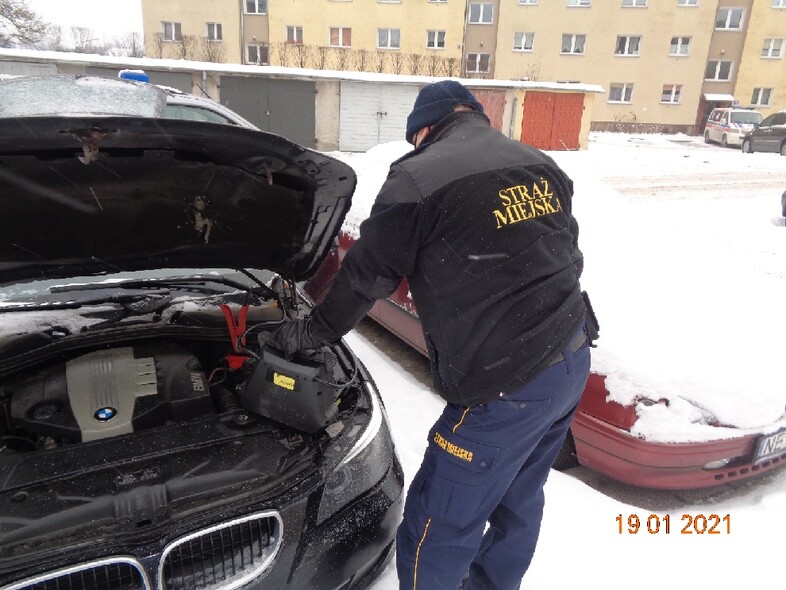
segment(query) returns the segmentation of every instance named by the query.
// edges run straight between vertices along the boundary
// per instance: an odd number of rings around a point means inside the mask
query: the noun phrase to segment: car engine
[[[42,437],[47,445],[58,444],[54,441],[84,442],[111,437],[161,425],[168,421],[189,419],[214,411],[206,376],[199,361],[185,349],[172,343],[107,349],[89,353],[29,377],[7,388],[10,399],[10,417],[12,426]]]
[[[338,363],[335,354],[329,349],[285,359],[279,351],[266,345],[263,337],[258,343],[250,344],[241,355],[216,342],[174,341],[159,340],[125,343],[82,352],[67,360],[30,367],[0,384],[0,436],[4,441],[0,454],[40,450],[111,438],[211,415],[221,421],[229,415],[252,423],[266,420],[302,433],[317,434],[325,429],[338,411],[340,395],[352,380],[352,375]]]

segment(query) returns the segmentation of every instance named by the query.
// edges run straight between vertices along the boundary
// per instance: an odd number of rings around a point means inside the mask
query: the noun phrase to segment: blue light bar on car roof
[[[142,70],[123,69],[119,72],[118,76],[120,79],[140,81],[141,82],[149,82],[149,76]]]

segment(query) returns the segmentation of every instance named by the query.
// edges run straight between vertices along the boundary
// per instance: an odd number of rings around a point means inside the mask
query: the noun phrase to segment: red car
[[[704,442],[676,443],[653,442],[631,434],[631,429],[637,419],[635,407],[609,401],[604,376],[592,372],[568,436],[555,464],[555,468],[562,469],[580,464],[617,480],[642,487],[665,489],[688,489],[709,487],[762,474],[786,462],[786,429],[767,435],[750,435]],[[427,355],[424,337],[406,278],[388,299],[378,301],[368,315],[422,354]],[[339,235],[338,244],[328,256],[317,273],[306,285],[306,291],[317,304],[325,296],[345,254],[354,243],[354,238],[343,230]],[[669,403],[665,401],[637,400],[643,404]]]

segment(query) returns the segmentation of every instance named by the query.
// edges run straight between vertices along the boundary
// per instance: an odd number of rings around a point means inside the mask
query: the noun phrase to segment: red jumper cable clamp
[[[225,317],[232,345],[233,352],[227,355],[226,358],[228,365],[231,370],[236,370],[241,368],[250,357],[240,348],[245,346],[245,342],[246,320],[249,308],[249,305],[243,305],[240,309],[236,324],[232,309],[226,304],[221,304],[220,307]]]

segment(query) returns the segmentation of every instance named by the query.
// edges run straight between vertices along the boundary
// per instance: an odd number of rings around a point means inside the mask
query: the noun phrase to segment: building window
[[[490,61],[490,54],[486,53],[471,53],[467,55],[466,70],[467,73],[484,73],[489,71]]]
[[[446,31],[442,30],[427,30],[427,48],[432,49],[444,49],[445,47]]]
[[[714,81],[729,81],[731,77],[732,61],[711,60],[708,61],[705,73],[705,80]]]
[[[742,22],[744,11],[742,8],[719,8],[716,15],[715,30],[740,30],[742,27]]]
[[[428,2],[433,3],[447,3],[447,0],[428,0]]]
[[[329,37],[329,45],[333,47],[351,47],[351,28],[347,27],[331,27]]]
[[[587,7],[591,6],[591,0],[567,0],[567,6],[572,7]]]
[[[164,41],[179,41],[182,39],[181,28],[181,23],[177,22],[162,22],[162,36]]]
[[[539,0],[518,0],[518,5],[537,5],[539,2]]]
[[[782,58],[783,52],[784,38],[766,38],[764,41],[760,57],[765,58],[777,59]]]
[[[680,6],[697,6],[698,4],[698,0],[677,0],[677,5]]]
[[[303,44],[303,26],[286,26],[286,42],[294,44]]]
[[[690,52],[691,37],[687,36],[678,36],[676,37],[672,37],[671,40],[669,55],[672,56],[687,56]]]
[[[493,21],[493,3],[471,3],[469,11],[469,24],[491,24]]]
[[[770,106],[771,104],[772,93],[773,89],[771,88],[754,88],[752,93],[751,104],[753,106]]]
[[[534,32],[515,32],[514,35],[514,42],[513,51],[532,51],[534,44]]]
[[[562,37],[561,54],[584,54],[585,49],[586,35],[584,34],[563,34]]]
[[[381,49],[400,49],[400,29],[379,28],[378,31],[378,40],[377,47]]]
[[[647,0],[622,0],[622,7],[647,7]]]
[[[618,36],[617,39],[615,51],[615,55],[639,56],[639,51],[641,36]]]
[[[211,41],[220,41],[223,39],[222,32],[222,27],[221,23],[211,23],[207,22],[206,25],[206,38]]]
[[[772,0],[772,7],[775,8],[786,8],[786,0]]]
[[[246,14],[267,14],[267,0],[245,0],[245,10]]]
[[[680,98],[682,85],[664,85],[662,89],[661,99],[660,103],[676,104],[680,103]]]
[[[610,87],[608,102],[621,103],[632,103],[632,98],[633,84],[629,83],[616,84],[612,83]]]
[[[269,61],[268,54],[268,46],[265,44],[248,44],[246,47],[246,64],[268,65]]]

